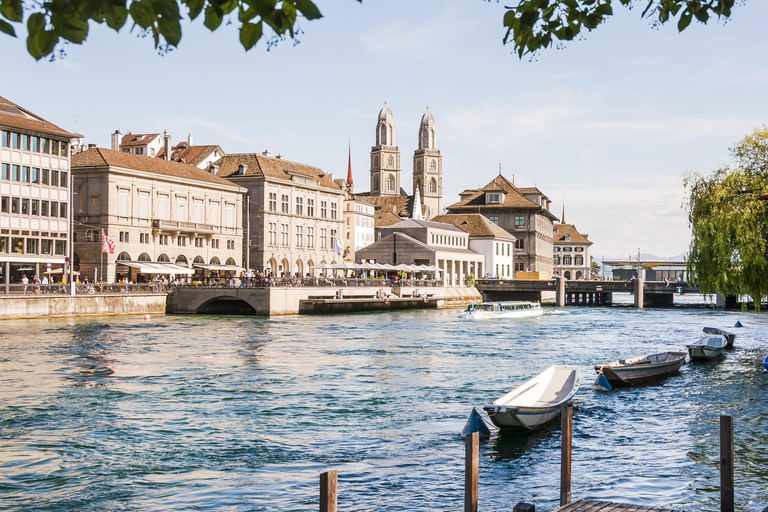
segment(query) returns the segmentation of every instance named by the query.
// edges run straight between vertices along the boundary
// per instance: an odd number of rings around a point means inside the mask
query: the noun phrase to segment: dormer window
[[[487,203],[492,204],[497,204],[501,203],[502,194],[495,192],[492,193],[487,193],[486,197],[487,199]]]
[[[243,164],[241,164],[238,166],[237,175],[244,175],[246,170],[247,170],[247,165]]]
[[[570,241],[571,238],[569,234],[565,234],[563,240],[566,241]]]

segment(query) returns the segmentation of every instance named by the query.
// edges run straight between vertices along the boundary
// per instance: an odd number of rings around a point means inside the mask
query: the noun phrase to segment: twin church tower
[[[371,150],[370,192],[356,195],[363,197],[376,205],[378,209],[391,212],[402,217],[421,217],[429,219],[442,213],[442,158],[440,150],[436,148],[436,133],[434,119],[427,106],[427,111],[422,117],[419,129],[418,148],[414,151],[413,162],[413,196],[408,196],[401,186],[400,151],[395,142],[395,130],[393,113],[386,105],[379,113],[376,129],[376,144]],[[413,212],[420,204],[424,206],[421,212]]]

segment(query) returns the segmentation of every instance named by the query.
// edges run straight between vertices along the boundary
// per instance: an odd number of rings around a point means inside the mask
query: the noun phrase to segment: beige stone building
[[[242,212],[245,190],[237,185],[193,166],[124,152],[95,148],[72,156],[75,264],[84,279],[97,277],[110,283],[124,276],[135,282],[163,275],[169,276],[209,275],[213,272],[221,276],[243,269],[243,226]],[[114,254],[103,254],[101,229],[115,244]]]
[[[344,248],[343,231],[343,211],[346,194],[330,175],[314,166],[293,162],[266,154],[245,153],[227,155],[216,162],[212,168],[216,175],[247,188],[251,204],[246,206],[250,213],[246,220],[245,230],[250,233],[250,268],[277,276],[301,276],[317,275],[311,267],[320,263],[340,263],[343,259]]]
[[[554,239],[554,263],[556,272],[567,279],[581,280],[591,278],[591,259],[590,248],[593,243],[587,239],[588,235],[579,233],[573,224],[558,223],[553,225]]]
[[[558,219],[550,212],[551,200],[536,187],[518,187],[500,174],[483,188],[466,190],[460,194],[460,201],[447,207],[450,214],[480,213],[515,237],[514,271],[541,272],[551,275],[553,271],[553,223]]]
[[[2,171],[0,178],[0,284],[18,283],[25,273],[30,282],[35,274],[41,279],[50,271],[52,278],[60,279],[65,261],[69,254],[70,155],[69,143],[76,136],[5,98],[0,97],[0,163]]]
[[[413,219],[408,219],[401,222],[381,229],[381,239],[356,252],[356,263],[369,262],[397,265],[405,264],[436,266],[444,270],[441,275],[446,286],[464,286],[469,274],[484,275],[485,257],[469,249],[469,234],[451,224]]]
[[[344,259],[350,261],[355,261],[355,252],[373,243],[375,231],[375,208],[372,203],[359,199],[351,198],[344,200],[343,223],[344,221]]]

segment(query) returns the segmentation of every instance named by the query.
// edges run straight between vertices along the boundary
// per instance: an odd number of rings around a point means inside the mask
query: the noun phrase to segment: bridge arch
[[[248,316],[257,314],[256,309],[247,301],[241,298],[235,296],[221,295],[209,299],[202,303],[196,308],[195,313],[200,314],[233,315]]]

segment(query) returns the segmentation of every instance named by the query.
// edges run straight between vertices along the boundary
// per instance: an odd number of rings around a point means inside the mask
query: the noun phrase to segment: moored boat
[[[565,407],[579,389],[581,378],[579,366],[565,365],[554,365],[483,408],[495,425],[501,429],[508,429],[526,431],[530,431],[543,426],[558,417],[561,411]]]
[[[708,334],[695,342],[687,346],[689,356],[691,360],[711,360],[721,356],[727,345],[727,340],[723,335],[715,334]]]
[[[727,341],[726,348],[732,348],[735,340],[736,334],[716,328],[710,327],[705,327],[702,331],[706,334],[723,335]]]
[[[540,303],[524,301],[511,301],[509,302],[489,302],[470,304],[460,317],[466,319],[514,318],[539,316],[543,314],[543,310]]]
[[[668,376],[673,373],[677,372],[685,361],[686,352],[667,351],[666,352],[620,360],[600,365],[595,365],[596,372],[605,376],[609,383],[613,386],[629,386],[641,384]]]

